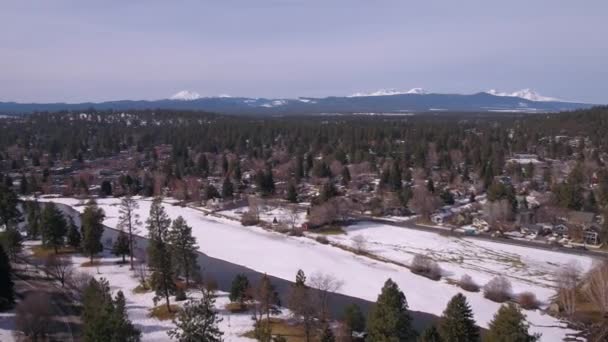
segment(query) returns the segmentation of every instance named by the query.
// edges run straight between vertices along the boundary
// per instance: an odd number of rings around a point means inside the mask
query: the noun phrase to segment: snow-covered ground
[[[457,281],[464,274],[471,276],[479,285],[483,285],[497,275],[505,276],[511,280],[515,294],[526,291],[530,291],[537,295],[538,299],[545,302],[555,293],[555,275],[561,266],[574,262],[578,264],[583,271],[589,270],[593,262],[593,258],[538,249],[497,243],[476,239],[446,236],[434,233],[374,223],[360,223],[349,227],[345,230],[347,234],[327,236],[331,242],[351,247],[355,245],[353,238],[361,235],[366,242],[366,251],[375,255],[404,264],[408,265],[416,254],[427,255],[440,264],[444,276]]]
[[[122,259],[112,256],[106,251],[99,260],[100,264],[98,267],[82,267],[81,264],[88,261],[88,258],[80,255],[73,255],[70,259],[75,270],[89,274],[97,279],[104,278],[108,280],[113,296],[120,290],[125,294],[127,311],[130,319],[137,328],[142,331],[142,341],[169,341],[167,332],[175,326],[171,320],[160,320],[149,317],[149,310],[154,307],[154,292],[140,293],[134,293],[133,289],[137,287],[139,283],[134,271],[129,271],[129,264],[117,264]],[[224,308],[230,302],[227,293],[218,292],[216,307],[222,320],[219,324],[219,328],[224,334],[224,341],[254,341],[241,335],[251,330],[253,322],[249,313],[231,313]],[[188,298],[200,298],[200,292],[193,290],[187,293]],[[171,304],[183,305],[185,301],[178,302],[172,301]],[[0,333],[0,341],[6,341]],[[158,305],[163,305],[165,301],[161,301]]]
[[[14,311],[10,311],[6,312],[0,312],[0,341],[5,342],[10,342],[15,340],[12,334],[15,326],[14,321]]]
[[[298,207],[295,211],[292,208],[286,207],[266,205],[260,207],[259,216],[260,220],[266,222],[273,223],[276,218],[277,223],[283,224],[290,228],[293,224],[296,227],[300,227],[306,220],[306,211]],[[234,219],[240,221],[243,214],[250,209],[247,207],[242,207],[234,209],[219,211],[218,213]]]
[[[194,208],[175,206],[168,203],[165,207],[171,219],[182,215],[192,227],[201,251],[210,256],[288,280],[293,279],[298,269],[303,269],[307,274],[317,272],[331,274],[345,283],[338,292],[374,302],[386,278],[392,278],[404,291],[411,309],[440,315],[451,298],[462,290],[444,281],[435,281],[413,274],[406,268],[389,263],[381,262],[327,245],[320,244],[307,237],[292,237],[264,230],[258,227],[244,227],[232,220],[216,218]],[[349,234],[368,234],[370,241],[378,240],[378,245],[372,246],[388,256],[408,260],[412,254],[401,251],[399,245],[404,244],[403,250],[418,249],[439,258],[446,270],[455,274],[468,273],[481,283],[490,278],[491,272],[513,274],[517,277],[539,277],[538,286],[522,281],[515,284],[515,290],[534,289],[539,297],[546,298],[550,290],[539,291],[542,286],[551,280],[541,273],[545,263],[548,270],[553,267],[547,263],[547,257],[552,262],[564,262],[577,257],[556,253],[536,258],[548,252],[533,249],[502,245],[490,242],[451,241],[440,236],[424,235],[404,229],[397,231],[379,224],[351,227],[359,232]],[[531,331],[543,333],[542,341],[560,341],[569,333],[575,333],[558,320],[539,311],[526,311],[528,319],[531,323]],[[481,293],[464,293],[472,307],[478,324],[486,328],[500,305],[485,299]],[[99,199],[98,203],[106,213],[105,224],[115,228],[118,218],[118,207],[120,199]],[[84,206],[78,206],[79,200],[68,198],[39,199],[67,204],[79,211],[83,211]],[[151,200],[141,198],[139,211],[143,222],[147,218]],[[345,237],[334,236],[335,242],[342,238],[345,244],[349,238],[348,233]],[[579,260],[587,268],[592,261],[583,259]],[[515,260],[534,266],[518,266]]]

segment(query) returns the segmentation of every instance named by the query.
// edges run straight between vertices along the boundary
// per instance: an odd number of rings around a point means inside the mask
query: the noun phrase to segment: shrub
[[[254,214],[248,211],[243,214],[241,218],[241,224],[244,226],[250,226],[255,225],[259,223],[259,218]]]
[[[293,229],[288,232],[288,235],[298,237],[302,237],[304,234],[302,229]]]
[[[215,279],[210,277],[211,278],[208,278],[204,284],[205,289],[209,290],[210,291],[217,291],[217,290],[219,287],[218,283]]]
[[[521,307],[526,310],[535,310],[539,308],[539,302],[534,294],[530,292],[523,292],[518,296],[517,300]]]
[[[318,242],[322,244],[329,244],[329,240],[324,236],[318,236],[314,239]]]
[[[429,257],[423,255],[417,254],[413,259],[411,263],[410,268],[413,273],[421,275],[433,280],[437,280],[441,279],[441,269],[439,265]]]
[[[511,299],[512,288],[509,280],[501,276],[494,278],[484,286],[484,297],[493,301],[501,303]]]
[[[365,254],[367,251],[367,239],[362,235],[357,235],[352,238],[353,246],[354,249],[357,254]]]
[[[185,293],[184,289],[180,288],[179,287],[176,291],[175,297],[175,301],[183,301],[187,299],[186,293]]]
[[[464,274],[461,278],[458,283],[461,288],[466,291],[473,292],[478,292],[480,289],[479,285],[468,275]]]

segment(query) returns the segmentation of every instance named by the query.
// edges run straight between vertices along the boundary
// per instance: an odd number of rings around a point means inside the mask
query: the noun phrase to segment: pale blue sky
[[[205,96],[217,95],[281,97],[341,95],[384,88],[406,89],[420,87],[436,92],[470,93],[491,88],[507,91],[530,87],[547,96],[598,103],[608,103],[608,0],[594,0],[429,1],[351,0],[219,0],[215,1],[89,0],[0,0],[0,101],[96,101],[116,99],[163,99],[182,89],[194,90]]]

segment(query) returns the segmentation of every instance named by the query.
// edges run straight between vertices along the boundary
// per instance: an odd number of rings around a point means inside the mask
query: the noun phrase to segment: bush
[[[439,265],[429,257],[423,255],[417,254],[413,259],[411,263],[410,268],[413,273],[421,275],[433,280],[437,280],[441,279],[441,269]]]
[[[329,240],[324,236],[318,236],[314,239],[318,242],[322,244],[329,244]]]
[[[254,214],[248,211],[243,214],[241,218],[241,224],[244,226],[250,226],[255,225],[259,223],[259,218]]]
[[[206,289],[209,291],[218,291],[216,290],[220,287],[215,279],[210,277],[211,278],[208,278],[204,284],[205,289]]]
[[[176,291],[175,297],[175,301],[183,301],[187,299],[186,293],[185,293],[184,289],[180,288],[179,287]]]
[[[501,303],[507,301],[511,299],[512,289],[511,284],[509,280],[503,277],[499,276],[494,278],[484,286],[484,297],[493,301]]]
[[[528,292],[523,292],[518,296],[517,300],[521,307],[526,310],[534,310],[538,309],[540,304],[536,297],[534,293]]]
[[[352,238],[353,246],[354,249],[357,254],[365,254],[367,251],[367,239],[362,235],[357,235]]]
[[[478,284],[474,282],[474,281],[470,276],[465,274],[461,278],[458,283],[461,288],[466,291],[473,292],[479,292],[480,288]]]
[[[302,237],[304,234],[302,229],[293,229],[288,232],[288,235],[298,237]]]

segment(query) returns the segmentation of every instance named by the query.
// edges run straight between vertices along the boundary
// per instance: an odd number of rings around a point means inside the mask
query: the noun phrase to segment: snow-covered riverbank
[[[396,281],[406,295],[411,309],[440,315],[451,297],[462,290],[444,281],[433,281],[411,273],[408,269],[393,264],[381,262],[328,245],[324,245],[305,237],[292,237],[268,231],[258,227],[244,227],[235,221],[208,216],[196,208],[182,207],[168,202],[165,206],[169,215],[173,219],[180,215],[184,217],[192,227],[201,251],[209,256],[247,267],[283,279],[292,280],[298,269],[302,269],[307,273],[321,272],[331,274],[344,282],[340,293],[374,302],[384,282],[389,277]],[[481,268],[492,268],[493,272],[508,274],[541,269],[546,256],[538,257],[535,249],[498,246],[488,241],[475,246],[476,258],[484,259],[478,263]],[[456,258],[467,256],[472,247],[467,243],[452,243],[446,246],[445,242],[431,239],[425,241],[406,229],[398,231],[382,231],[388,229],[381,225],[371,224],[364,229],[375,234],[368,239],[382,244],[382,239],[387,239],[400,248],[415,247],[426,251],[431,255],[438,253],[444,257],[452,254]],[[543,341],[558,341],[571,331],[560,321],[539,311],[527,311],[528,318],[532,325],[530,331],[543,333]],[[501,305],[485,299],[481,293],[465,293],[475,313],[476,321],[485,328]],[[106,213],[105,224],[111,227],[117,226],[119,199],[110,198],[97,200]],[[478,277],[477,281],[483,284],[484,269],[472,269],[469,262],[446,264],[445,269],[454,274],[462,272]],[[532,266],[513,269],[507,267],[508,263],[497,263],[492,261],[492,252],[520,255],[519,260]],[[549,292],[539,290],[552,280],[539,274],[539,284],[515,283],[515,290],[533,290],[540,298],[546,298]],[[40,200],[66,204],[81,212],[84,208],[79,200],[68,198],[45,198]],[[142,222],[147,218],[151,199],[139,199]],[[558,263],[581,257],[569,255],[553,262]],[[590,266],[590,260],[578,260],[585,267]],[[349,239],[348,235],[331,239]],[[483,255],[484,249],[488,254],[487,261]],[[398,249],[395,257],[402,257]],[[491,265],[503,265],[494,269]]]

